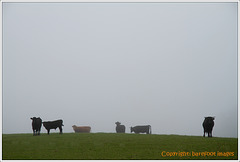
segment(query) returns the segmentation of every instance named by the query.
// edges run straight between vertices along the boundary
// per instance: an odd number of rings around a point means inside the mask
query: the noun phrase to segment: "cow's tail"
[[[152,134],[151,125],[149,125],[150,134]]]

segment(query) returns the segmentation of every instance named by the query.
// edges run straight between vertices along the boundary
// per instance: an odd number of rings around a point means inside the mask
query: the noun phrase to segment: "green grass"
[[[13,159],[24,160],[28,159],[37,160],[37,159],[44,160],[58,159],[67,160],[106,159],[173,159],[238,159],[238,138],[206,138],[195,136],[164,135],[131,134],[101,133],[79,134],[71,133],[57,134],[53,133],[49,135],[43,133],[39,136],[34,136],[31,134],[2,134],[2,154],[3,160],[15,160]],[[225,155],[219,156],[219,152],[223,152]],[[198,152],[200,156],[194,156],[196,152]],[[212,152],[206,156],[207,152]]]

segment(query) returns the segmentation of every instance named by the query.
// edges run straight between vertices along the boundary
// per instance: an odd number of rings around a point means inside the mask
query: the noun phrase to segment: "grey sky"
[[[3,133],[32,133],[30,116],[41,117],[43,121],[63,119],[64,123],[63,132],[73,132],[71,125],[90,125],[93,132],[115,132],[115,122],[119,121],[127,127],[127,133],[131,132],[129,126],[151,124],[153,134],[203,135],[202,123],[205,116],[216,116],[213,136],[226,137],[237,137],[237,3],[3,3]],[[45,127],[41,132],[46,133]]]

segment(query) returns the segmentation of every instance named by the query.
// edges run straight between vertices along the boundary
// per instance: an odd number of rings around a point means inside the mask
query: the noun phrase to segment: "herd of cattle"
[[[46,130],[47,130],[48,134],[50,133],[50,129],[55,129],[59,128],[60,132],[61,135],[62,133],[63,120],[48,121],[42,122],[42,120],[43,119],[34,117],[29,119],[33,120],[32,121],[32,125],[33,135],[40,135],[40,134],[42,123]],[[203,137],[205,137],[205,133],[209,134],[208,135],[208,137],[212,137],[212,132],[214,124],[214,117],[205,117],[205,118],[202,125],[204,130],[204,134]],[[142,125],[144,126],[140,126],[130,127],[131,133],[133,132],[138,134],[141,133],[151,134],[152,133],[150,125]],[[76,134],[77,133],[90,133],[91,129],[91,127],[89,126],[79,126],[73,125],[72,127]],[[116,133],[125,133],[125,126],[120,123],[121,122],[116,122]]]
[[[40,135],[41,127],[43,123],[43,127],[44,126],[48,133],[48,134],[50,133],[50,129],[54,129],[59,128],[60,132],[61,135],[62,131],[62,126],[64,126],[63,124],[63,120],[59,120],[53,121],[42,122],[42,119],[38,117],[39,118],[34,117],[29,119],[33,120],[32,121],[32,125],[33,135]]]

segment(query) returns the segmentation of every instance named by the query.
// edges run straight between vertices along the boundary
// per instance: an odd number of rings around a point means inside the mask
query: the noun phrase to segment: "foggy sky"
[[[63,132],[73,132],[72,125],[88,125],[92,127],[92,132],[115,132],[115,122],[119,121],[127,127],[126,132],[130,133],[129,127],[137,125],[151,125],[153,134],[203,135],[202,123],[205,116],[216,116],[215,125],[213,129],[213,136],[222,137],[237,137],[237,3],[3,3],[3,133],[32,133],[30,117],[41,117],[43,121],[62,119],[64,124]],[[42,126],[42,133],[48,132]],[[60,132],[56,129],[50,132]]]

